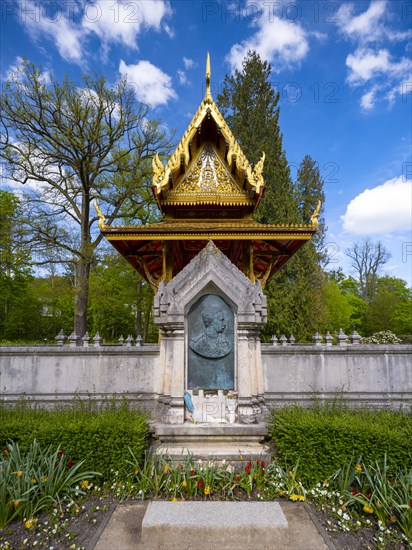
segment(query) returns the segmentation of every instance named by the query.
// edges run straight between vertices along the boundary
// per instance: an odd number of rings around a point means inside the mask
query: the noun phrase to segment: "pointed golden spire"
[[[213,101],[210,88],[211,69],[210,62],[210,55],[208,51],[206,61],[206,87],[205,100],[210,102]]]

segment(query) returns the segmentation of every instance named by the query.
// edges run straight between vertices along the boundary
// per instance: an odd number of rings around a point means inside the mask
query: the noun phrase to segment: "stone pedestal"
[[[264,389],[259,333],[259,329],[267,321],[266,299],[258,282],[252,283],[210,240],[208,245],[175,277],[169,283],[161,282],[154,303],[154,320],[161,332],[160,351],[161,360],[157,383],[159,395],[167,410],[162,421],[171,424],[184,423],[185,414],[183,396],[188,387],[189,354],[198,354],[196,368],[205,368],[210,374],[210,386],[196,389],[206,391],[212,387],[214,391],[231,389],[238,392],[238,416],[241,423],[256,423],[265,412]],[[216,310],[204,311],[199,306],[209,297],[218,304],[223,303],[224,307],[215,306]],[[233,370],[220,376],[213,376],[213,367],[221,368],[226,356],[229,367],[224,368]],[[195,322],[203,329],[196,341],[188,336]],[[197,320],[192,314],[198,310],[202,312]],[[207,377],[203,376],[204,385],[208,386]],[[189,311],[191,326],[188,326]],[[223,387],[218,386],[221,379]],[[216,321],[216,328],[211,327]]]

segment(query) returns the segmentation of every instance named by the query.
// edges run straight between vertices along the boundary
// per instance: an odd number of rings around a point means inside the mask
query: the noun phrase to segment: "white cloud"
[[[78,10],[78,5],[73,3],[71,17],[67,17],[64,13],[58,13],[55,18],[48,16],[47,12],[40,10],[39,3],[32,0],[26,0],[24,3],[20,2],[22,6],[22,13],[30,14],[21,19],[32,39],[36,41],[42,41],[46,38],[50,39],[55,45],[60,55],[68,61],[80,64],[83,62],[84,56],[82,45],[84,34],[80,28],[74,22],[74,15]]]
[[[408,73],[412,67],[412,61],[406,58],[402,58],[399,62],[392,61],[390,53],[387,49],[380,49],[377,53],[370,49],[365,49],[361,48],[356,50],[354,54],[349,54],[346,60],[346,64],[350,71],[347,79],[350,84],[356,85],[361,84],[376,77],[384,75],[388,77],[398,77]]]
[[[169,100],[177,98],[177,95],[172,86],[172,80],[170,76],[165,73],[160,69],[146,60],[139,61],[137,64],[128,65],[122,60],[120,60],[119,71],[122,76],[127,78],[128,82],[134,86],[136,95],[139,100],[145,103],[150,104],[153,108],[162,105],[167,104]]]
[[[186,74],[184,71],[179,69],[177,72],[177,77],[178,75],[179,82],[181,85],[185,85],[188,82]]]
[[[355,5],[352,3],[346,3],[341,5],[336,15],[336,23],[341,32],[348,38],[355,40],[360,43],[365,44],[381,40],[385,38],[392,42],[398,41],[402,41],[411,37],[412,35],[411,31],[400,31],[389,28],[385,23],[387,19],[389,7],[388,0],[378,0],[371,2],[367,10],[359,15],[354,15]]]
[[[163,28],[166,33],[169,37],[169,38],[173,39],[175,36],[175,31],[171,26],[166,23],[163,26]]]
[[[366,189],[352,200],[347,206],[346,212],[341,218],[344,230],[352,234],[363,235],[381,233],[389,233],[397,231],[410,231],[412,222],[412,180],[404,181],[402,177],[398,177],[387,181],[371,189]]]
[[[115,3],[107,2],[97,2],[94,8],[95,13],[91,11],[90,16],[82,18],[82,27],[89,32],[97,35],[104,44],[119,43],[133,49],[138,49],[137,36],[145,29],[153,29],[157,31],[161,30],[161,24],[163,19],[171,13],[169,3],[161,0],[152,0],[149,2],[131,2],[128,0],[119,0]]]
[[[137,37],[145,30],[165,31],[170,36],[174,35],[172,29],[162,21],[172,13],[169,1],[162,0],[152,0],[144,2],[131,2],[127,0],[118,0],[114,3],[106,1],[88,3],[84,0],[79,0],[71,2],[53,2],[43,5],[33,0],[19,1],[22,7],[22,13],[28,14],[21,18],[21,22],[28,32],[32,39],[39,42],[48,39],[55,45],[61,57],[72,63],[84,64],[87,50],[85,43],[90,36],[95,35],[99,38],[103,45],[103,53],[106,57],[110,44],[121,44],[132,49],[138,49]],[[48,5],[50,10],[55,10],[54,14],[48,13]]]
[[[394,101],[396,100],[397,96],[400,96],[404,102],[408,101],[412,94],[412,79],[407,80],[403,80],[400,84],[395,86],[387,93],[386,97],[388,101],[390,106],[393,105]]]
[[[342,33],[349,37],[358,39],[363,42],[372,41],[382,34],[382,19],[385,14],[387,0],[371,2],[366,11],[354,17],[353,13],[355,8],[354,4],[350,3],[342,4],[339,9],[336,15],[337,20],[337,24]]]
[[[375,105],[376,99],[377,88],[375,87],[369,91],[364,94],[361,98],[361,106],[364,110],[369,111],[373,109]]]
[[[189,58],[183,57],[183,62],[186,70],[188,70],[195,67],[197,65],[194,60],[193,60]]]
[[[386,101],[391,105],[399,94],[403,82],[407,82],[410,77],[412,66],[411,59],[391,53],[388,48],[389,43],[403,41],[411,37],[412,33],[410,30],[395,29],[388,26],[388,22],[395,21],[391,12],[391,3],[386,0],[371,1],[367,9],[358,15],[354,13],[357,7],[356,3],[343,3],[337,13],[337,26],[344,37],[358,43],[355,51],[347,56],[346,63],[348,70],[347,82],[353,86],[367,86],[360,99],[360,104],[363,110],[371,111],[379,101]],[[402,23],[397,19],[398,25]]]
[[[251,50],[257,51],[261,58],[270,62],[275,72],[278,72],[286,66],[290,66],[300,62],[305,57],[309,50],[309,48],[306,31],[298,24],[278,17],[272,13],[262,16],[262,14],[254,20],[253,25],[257,30],[254,34],[240,43],[234,44],[226,58],[232,69],[242,70],[242,62],[248,51]],[[274,6],[266,6],[270,8]]]

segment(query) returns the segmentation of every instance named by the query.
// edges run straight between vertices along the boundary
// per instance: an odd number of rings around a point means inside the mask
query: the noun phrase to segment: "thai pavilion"
[[[98,208],[100,229],[107,239],[150,284],[155,294],[161,280],[169,281],[189,263],[206,245],[210,239],[252,282],[259,280],[262,289],[269,278],[281,268],[316,232],[318,223],[319,204],[308,225],[274,225],[258,223],[252,218],[265,191],[263,172],[265,152],[255,166],[251,166],[212,98],[210,87],[210,60],[208,54],[206,65],[206,92],[203,100],[174,152],[164,167],[157,154],[153,160],[153,182],[152,187],[158,207],[163,216],[162,221],[145,225],[125,226],[106,226],[104,217]]]

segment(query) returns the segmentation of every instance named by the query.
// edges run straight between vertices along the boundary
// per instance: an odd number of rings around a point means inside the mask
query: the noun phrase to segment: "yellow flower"
[[[289,471],[289,476],[293,478],[294,477],[294,473],[291,471]]]
[[[363,508],[363,510],[367,513],[371,513],[369,514],[373,513],[373,508],[367,505],[366,504]]]
[[[136,476],[139,472],[139,470],[137,467],[134,471],[134,473]]]
[[[16,472],[17,477],[22,477],[23,475],[23,471],[20,470]]]
[[[305,496],[303,495],[298,495],[298,499],[301,501],[304,501],[305,500]]]
[[[173,502],[177,502],[179,500],[175,497],[174,497],[170,500]]]
[[[166,463],[163,470],[165,475],[166,474],[167,474],[169,470],[169,465],[167,464]]]
[[[282,497],[284,496],[285,492],[283,491],[279,491],[279,496]]]
[[[183,480],[181,484],[183,488],[184,487],[187,487],[187,484],[186,480]]]
[[[31,480],[32,484],[36,484],[37,482],[36,478],[34,477],[33,476]]]
[[[32,518],[30,518],[24,522],[24,524],[27,529],[31,529],[36,524],[36,520]]]
[[[14,508],[17,508],[19,505],[21,501],[20,499],[17,499],[12,501]]]
[[[358,470],[358,472],[362,471],[362,466],[360,464],[356,464],[355,468],[357,472]]]
[[[79,507],[76,507],[75,511],[78,515],[79,514],[81,510],[80,509]]]
[[[89,485],[89,481],[87,480],[83,480],[80,484],[80,488],[83,489],[87,488]]]
[[[42,476],[41,478],[41,482],[44,483],[46,483],[48,479],[48,477],[46,476]]]
[[[397,518],[395,516],[391,516],[390,518],[390,522],[392,523],[396,523],[397,522]]]
[[[210,494],[211,491],[210,486],[206,485],[204,489],[204,494],[206,495]]]
[[[290,501],[291,500],[294,501],[298,500],[299,496],[293,493],[289,496]]]
[[[242,461],[243,461],[243,456],[241,455],[239,455],[239,460]]]

